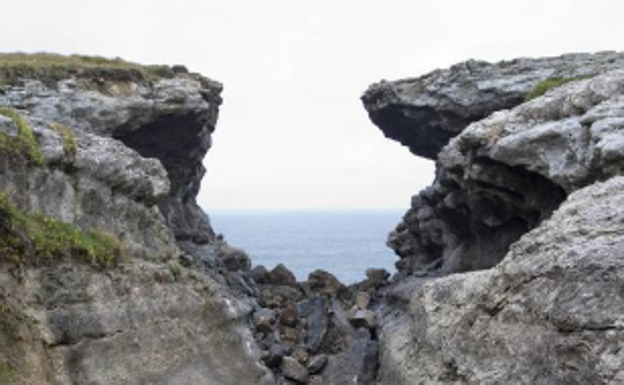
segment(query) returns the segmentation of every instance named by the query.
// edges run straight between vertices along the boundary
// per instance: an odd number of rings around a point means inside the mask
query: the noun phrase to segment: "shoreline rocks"
[[[270,272],[261,266],[254,268],[256,284],[261,294],[258,298],[258,307],[254,310],[253,317],[256,338],[260,347],[264,350],[264,363],[274,370],[276,377],[299,383],[344,383],[357,376],[361,378],[371,378],[375,376],[376,366],[370,364],[376,361],[376,332],[377,322],[375,312],[369,308],[378,298],[375,294],[378,288],[383,286],[388,273],[380,270],[370,272],[370,278],[362,283],[347,287],[334,276],[326,271],[318,270],[311,272],[307,281],[297,283],[294,289],[291,280],[281,278],[294,276],[285,266],[279,265]],[[366,286],[369,292],[361,290],[360,286]],[[275,276],[274,271],[280,272]]]

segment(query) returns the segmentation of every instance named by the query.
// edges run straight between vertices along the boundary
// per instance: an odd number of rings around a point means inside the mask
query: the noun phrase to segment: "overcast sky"
[[[369,120],[358,98],[368,85],[384,78],[389,80],[420,75],[471,58],[494,61],[522,56],[542,56],[573,52],[624,49],[624,2],[617,0],[497,0],[447,1],[369,0],[95,0],[5,0],[0,27],[0,50],[5,51],[44,51],[101,55],[145,63],[184,64],[192,70],[220,81],[225,84],[224,101],[212,148],[204,162],[208,170],[199,199],[201,205],[209,209],[255,208],[302,209],[333,208],[407,208],[411,196],[433,179],[433,165],[410,154],[407,149],[387,139]]]

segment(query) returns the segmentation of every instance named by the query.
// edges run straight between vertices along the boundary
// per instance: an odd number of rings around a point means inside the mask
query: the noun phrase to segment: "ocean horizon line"
[[[202,207],[203,211],[209,214],[335,214],[378,213],[405,213],[409,208],[289,208],[285,209],[277,208],[255,208],[251,209],[247,208],[236,209],[228,208],[212,208]]]

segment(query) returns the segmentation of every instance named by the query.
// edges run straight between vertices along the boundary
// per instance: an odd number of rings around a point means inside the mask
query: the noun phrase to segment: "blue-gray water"
[[[385,244],[387,235],[398,223],[403,213],[401,210],[380,210],[378,211],[293,211],[285,212],[271,211],[265,212],[211,211],[210,215],[215,232],[223,234],[230,245],[245,249],[251,256],[254,266],[261,264],[270,269],[279,263],[283,263],[296,274],[298,280],[305,280],[310,272],[316,269],[324,269],[334,274],[344,283],[353,283],[365,278],[364,270],[371,267],[382,268],[394,273],[394,262],[398,259]]]

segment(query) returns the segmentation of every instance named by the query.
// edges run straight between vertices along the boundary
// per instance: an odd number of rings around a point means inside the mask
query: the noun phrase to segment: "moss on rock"
[[[68,257],[73,257],[99,268],[106,268],[115,267],[122,257],[122,244],[114,235],[104,231],[96,229],[84,232],[73,225],[39,213],[25,213],[9,202],[8,194],[0,194],[0,261],[7,261],[19,264],[37,264],[53,262]]]
[[[44,162],[44,158],[36,143],[32,129],[19,112],[12,108],[0,106],[0,115],[10,118],[15,124],[17,126],[18,132],[17,136],[10,136],[5,133],[0,133],[0,151],[11,154],[17,154],[23,156],[31,163],[37,165],[42,165]]]
[[[76,154],[78,146],[78,142],[76,137],[72,131],[68,129],[63,125],[56,123],[50,124],[50,129],[54,130],[60,135],[63,140],[64,144],[64,151],[66,155],[73,156]]]
[[[3,361],[0,361],[0,385],[12,385],[16,383],[18,378],[16,373],[12,367],[7,363]]]
[[[585,75],[587,76],[567,77],[557,77],[549,78],[539,82],[527,93],[525,97],[525,101],[529,101],[538,97],[544,94],[550,90],[561,86],[567,83],[578,80],[586,79],[591,77],[594,75]]]

